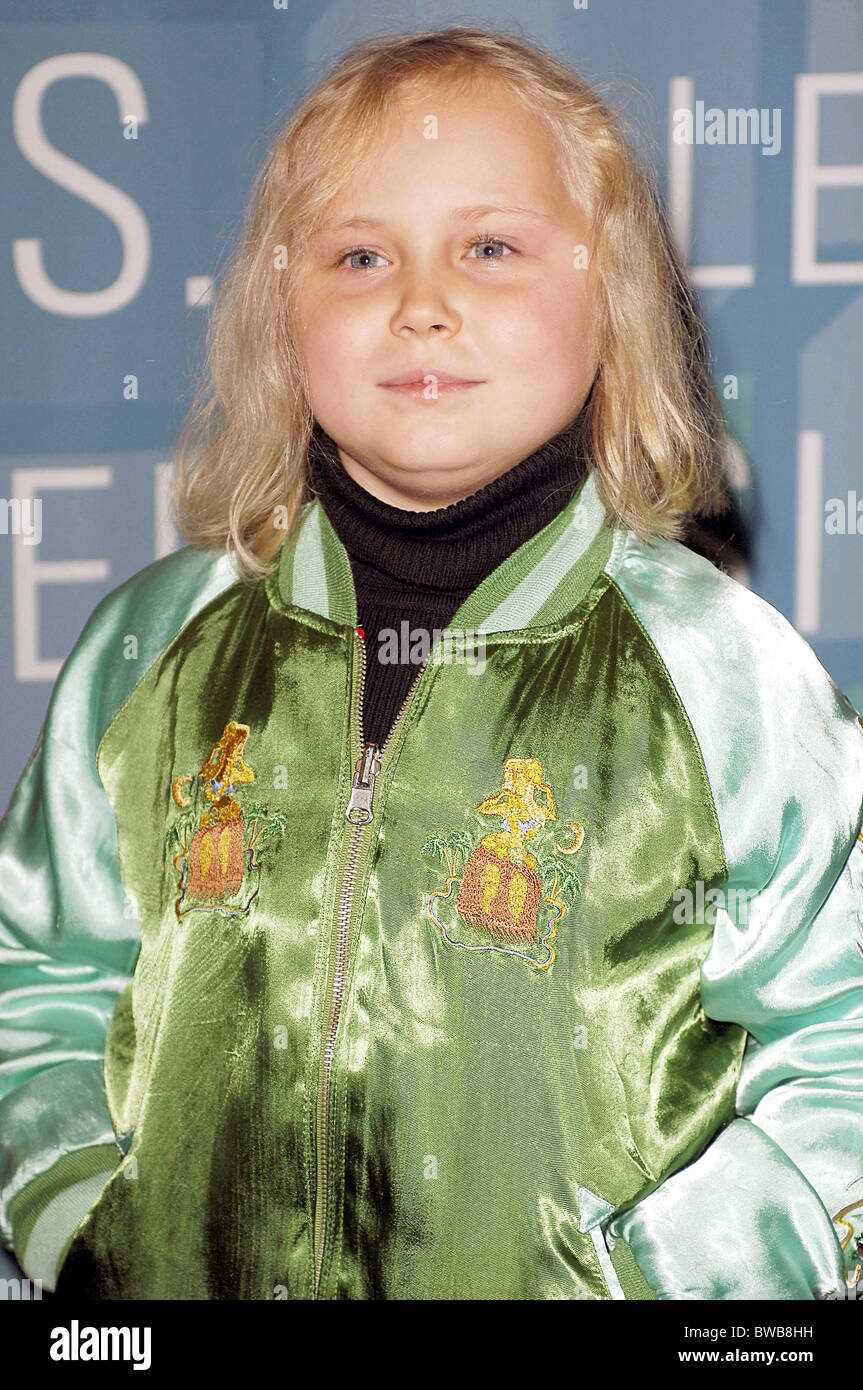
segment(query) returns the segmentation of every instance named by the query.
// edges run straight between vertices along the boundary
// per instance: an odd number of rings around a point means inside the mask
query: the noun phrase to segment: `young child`
[[[191,545],[137,574],[99,604],[61,673],[43,731],[2,826],[0,1190],[3,1240],[45,1289],[95,1299],[826,1299],[856,1282],[863,1201],[863,722],[783,616],[679,540],[689,514],[721,504],[722,425],[694,314],[656,197],[606,104],[564,65],[519,38],[464,28],[379,39],[351,51],[302,104],[275,143],[256,187],[246,232],[212,314],[208,375],[180,440],[180,509]]]

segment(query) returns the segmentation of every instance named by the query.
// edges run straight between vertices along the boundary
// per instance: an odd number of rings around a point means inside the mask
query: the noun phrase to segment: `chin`
[[[489,426],[491,417],[487,414],[482,418],[436,418],[406,422],[393,428],[390,421],[378,434],[378,452],[383,456],[404,461],[400,466],[421,468],[432,466],[464,466],[470,456],[487,452],[489,445]]]
[[[395,447],[384,455],[390,468],[399,472],[406,481],[409,477],[418,481],[424,477],[433,476],[437,484],[445,484],[450,477],[453,481],[478,461],[478,455],[472,450],[467,449],[464,440],[457,448],[441,447],[439,443],[432,441],[428,445],[408,449]]]

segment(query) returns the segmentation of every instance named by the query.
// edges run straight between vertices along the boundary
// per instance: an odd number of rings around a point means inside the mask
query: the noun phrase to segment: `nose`
[[[393,332],[397,334],[407,331],[418,333],[457,331],[461,321],[460,314],[443,285],[443,273],[439,270],[424,272],[406,272],[399,303],[393,315],[392,324]]]

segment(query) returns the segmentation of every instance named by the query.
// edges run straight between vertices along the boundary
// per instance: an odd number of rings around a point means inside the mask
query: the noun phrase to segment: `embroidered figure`
[[[287,822],[283,815],[269,815],[265,809],[249,806],[245,812],[233,794],[239,786],[255,781],[255,773],[243,756],[250,730],[248,725],[231,720],[201,766],[196,780],[189,776],[176,777],[172,783],[172,796],[178,807],[190,809],[176,821],[170,833],[177,852],[172,859],[178,876],[180,892],[175,908],[178,918],[197,908],[245,914],[258,894],[260,865],[254,853],[266,839],[283,835]],[[202,791],[208,806],[195,807],[195,798],[182,795],[185,784],[194,780],[198,802]]]
[[[464,830],[428,837],[421,852],[447,863],[449,871],[445,888],[431,893],[426,911],[449,943],[470,950],[496,950],[518,956],[540,969],[549,969],[557,955],[553,943],[557,926],[581,885],[577,874],[548,855],[539,859],[527,846],[541,838],[548,841],[547,824],[558,820],[552,788],[545,782],[541,762],[534,758],[510,758],[505,763],[502,789],[476,806],[480,814],[499,817],[500,830],[487,833],[475,847]],[[564,856],[576,853],[584,841],[585,829],[576,821],[563,821],[573,831],[570,844],[551,842],[547,848]],[[444,924],[432,904],[450,900],[455,884],[459,884],[455,908],[460,923]],[[460,879],[456,871],[457,858],[463,855],[466,860]],[[551,905],[546,921],[539,922],[543,904]]]

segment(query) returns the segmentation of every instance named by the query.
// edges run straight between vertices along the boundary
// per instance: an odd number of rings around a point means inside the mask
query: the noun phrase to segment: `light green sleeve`
[[[736,1096],[736,1115],[696,1161],[673,1175],[634,1208],[609,1225],[610,1235],[626,1238],[643,1273],[662,1299],[820,1299],[844,1296],[843,1279],[853,1280],[863,1262],[856,1245],[863,1232],[863,841],[857,838],[829,895],[816,915],[772,932],[764,919],[738,925],[719,912],[713,946],[702,972],[702,999],[707,1016],[744,1024],[750,1032]],[[857,1201],[857,1210],[845,1212],[846,1226],[833,1219]]]
[[[150,666],[189,618],[236,578],[223,556],[186,549],[147,568],[109,596],[96,609],[57,680],[43,729],[0,827],[0,1240],[13,1250],[25,1273],[50,1291],[70,1240],[123,1158],[125,1139],[116,1133],[105,1090],[104,1061],[107,1031],[118,997],[131,981],[141,941],[135,907],[124,892],[118,861],[116,822],[97,773],[96,754],[101,734]]]
[[[675,542],[661,542],[653,552],[634,542],[623,570],[622,589],[655,643],[694,727],[713,793],[729,871],[716,905],[713,941],[701,972],[702,1005],[709,1018],[741,1024],[749,1033],[732,1118],[697,1158],[608,1224],[609,1245],[622,1236],[660,1299],[840,1299],[863,1261],[855,1248],[863,1230],[863,745],[863,722],[804,641],[777,610]]]

